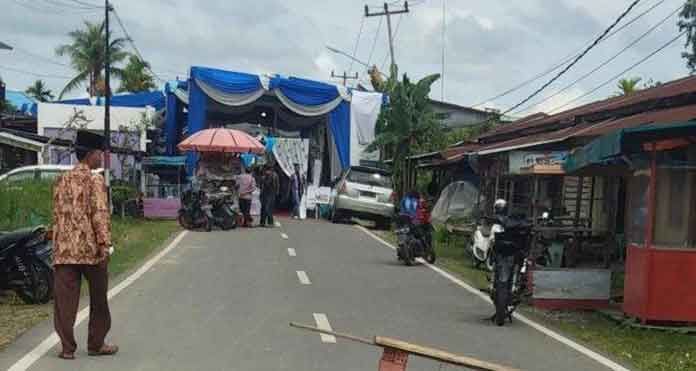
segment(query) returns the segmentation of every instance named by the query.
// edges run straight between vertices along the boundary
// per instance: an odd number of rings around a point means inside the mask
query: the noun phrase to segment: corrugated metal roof
[[[501,134],[512,133],[526,129],[548,125],[556,123],[576,117],[620,108],[630,106],[644,102],[662,98],[678,96],[683,94],[696,93],[696,76],[691,76],[672,81],[653,88],[645,89],[626,96],[614,97],[584,105],[549,116],[543,117],[535,115],[529,116],[510,124],[501,126],[495,130],[488,133],[480,137],[480,139],[489,138]]]

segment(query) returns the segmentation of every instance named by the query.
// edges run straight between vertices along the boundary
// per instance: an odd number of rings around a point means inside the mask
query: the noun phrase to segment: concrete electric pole
[[[384,11],[382,12],[370,13],[369,6],[365,4],[365,17],[386,16],[387,22],[388,32],[388,36],[390,52],[391,61],[390,74],[396,64],[395,59],[394,53],[393,38],[391,22],[391,16],[399,14],[407,13],[409,12],[408,1],[404,1],[404,9],[394,10],[389,10],[389,3],[384,3]]]
[[[356,80],[360,77],[359,76],[357,72],[353,75],[349,75],[345,72],[341,75],[336,75],[333,70],[331,73],[331,78],[341,79],[342,81],[343,86],[347,86],[347,80]]]
[[[105,49],[104,54],[105,81],[104,96],[105,100],[104,105],[104,173],[107,189],[109,189],[111,181],[110,178],[110,152],[111,148],[110,117],[111,100],[110,77],[110,35],[109,18],[111,10],[111,5],[109,4],[109,0],[105,0]]]

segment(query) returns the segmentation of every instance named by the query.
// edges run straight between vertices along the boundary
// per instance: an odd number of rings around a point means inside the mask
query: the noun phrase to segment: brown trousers
[[[87,279],[89,286],[90,307],[88,331],[88,350],[99,351],[104,344],[104,340],[111,326],[111,318],[107,299],[108,283],[108,277],[107,262],[96,265],[55,265],[54,278],[54,324],[56,332],[61,340],[63,352],[74,353],[77,347],[74,335],[74,326],[79,305],[82,276]]]

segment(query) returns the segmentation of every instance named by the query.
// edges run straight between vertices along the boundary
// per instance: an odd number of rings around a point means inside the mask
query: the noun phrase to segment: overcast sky
[[[114,5],[143,55],[163,79],[185,76],[191,64],[258,73],[277,73],[328,81],[332,69],[338,73],[351,68],[349,59],[326,50],[326,44],[352,53],[363,18],[364,2],[351,0],[112,0]],[[547,76],[505,97],[492,101],[488,99],[547,69],[569,55],[578,51],[601,33],[633,1],[625,0],[446,0],[446,30],[445,101],[468,106],[485,101],[485,106],[504,110],[519,102],[552,76]],[[0,0],[0,40],[16,47],[12,52],[0,51],[0,74],[10,89],[24,89],[38,77],[10,68],[47,76],[43,78],[55,92],[60,91],[74,71],[51,61],[66,64],[70,61],[54,56],[56,46],[69,41],[66,33],[81,26],[83,21],[101,22],[104,12],[77,10],[62,4],[77,4],[72,0]],[[417,0],[411,2],[411,13],[393,18],[393,28],[397,27],[395,53],[400,70],[416,79],[442,70],[442,0]],[[557,91],[613,55],[683,4],[684,0],[665,0],[660,6],[593,50],[576,67],[532,102],[536,102]],[[581,83],[531,110],[549,111],[590,90],[658,48],[678,33],[675,16],[613,62]],[[666,81],[689,74],[681,55],[683,39],[626,75]],[[379,16],[365,19],[356,57],[379,66],[385,62],[388,49],[385,19],[380,27]],[[632,18],[660,1],[642,0],[626,19]],[[612,83],[581,102],[607,97],[616,90]],[[441,99],[439,82],[431,94],[434,99]],[[354,63],[351,69],[365,76],[365,68]],[[368,4],[379,10],[381,3],[369,0]],[[83,88],[72,96],[85,96]],[[78,0],[98,4],[99,0]],[[372,46],[376,39],[376,46],[370,60]],[[122,32],[114,22],[117,34]]]

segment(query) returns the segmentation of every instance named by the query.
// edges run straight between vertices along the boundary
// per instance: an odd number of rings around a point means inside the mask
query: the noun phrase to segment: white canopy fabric
[[[449,218],[463,218],[470,217],[476,208],[478,199],[478,188],[470,182],[459,181],[449,184],[442,192],[432,211],[431,215],[433,224],[440,225],[446,223]]]
[[[306,177],[308,171],[309,145],[309,140],[296,138],[276,138],[276,142],[273,148],[273,153],[276,160],[286,176],[290,177],[294,171],[294,164],[296,163],[300,165],[301,174]]]

